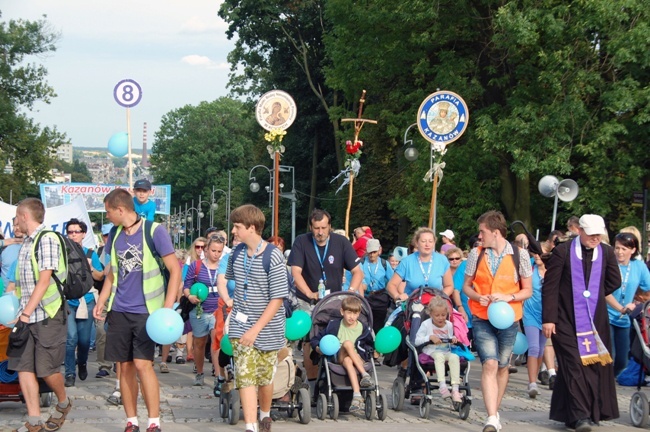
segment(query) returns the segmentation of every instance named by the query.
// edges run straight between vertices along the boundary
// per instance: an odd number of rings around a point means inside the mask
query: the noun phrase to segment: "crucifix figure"
[[[365,123],[377,124],[377,121],[368,119],[363,119],[362,116],[366,93],[366,89],[363,89],[359,104],[358,114],[357,118],[345,118],[341,119],[341,122],[354,122],[354,129],[355,131],[353,144],[356,144],[361,130]],[[353,192],[354,171],[350,170],[349,175],[349,190],[348,203],[346,213],[345,228],[346,236],[349,236],[349,223]]]
[[[590,351],[590,346],[592,343],[586,337],[582,343],[583,346],[585,346],[587,352],[589,353]]]

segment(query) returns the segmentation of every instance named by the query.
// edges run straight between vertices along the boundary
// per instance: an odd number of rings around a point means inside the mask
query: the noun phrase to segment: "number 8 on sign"
[[[114,97],[117,103],[122,106],[128,108],[136,106],[142,98],[142,90],[140,86],[136,81],[130,79],[126,79],[119,82],[114,89]]]

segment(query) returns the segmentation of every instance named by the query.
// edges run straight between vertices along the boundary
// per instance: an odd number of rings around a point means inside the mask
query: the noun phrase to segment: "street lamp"
[[[228,192],[221,189],[216,188],[213,186],[211,195],[210,216],[210,225],[214,227],[214,213],[218,208],[218,204],[215,198],[215,193],[219,192],[224,194],[226,199],[226,208],[227,230],[227,235],[230,236],[230,219],[231,197],[231,181],[230,170],[229,172],[229,177]]]
[[[260,167],[266,169],[269,174],[269,186],[264,187],[269,195],[269,207],[273,208],[272,215],[272,236],[279,236],[279,232],[275,232],[275,218],[278,213],[279,208],[274,208],[274,185],[275,180],[273,170],[263,165],[257,165],[250,170],[249,174],[250,188],[251,192],[256,193],[260,191],[260,186],[256,179],[252,174],[254,170]],[[291,192],[285,193],[279,192],[279,197],[291,200],[292,204],[292,245],[295,238],[296,200],[295,179],[295,169],[293,166],[279,165],[278,170],[279,173],[286,172],[290,172],[292,177],[292,183]],[[284,184],[280,183],[276,185],[278,190],[284,187]]]
[[[203,200],[202,199],[201,195],[199,195],[199,200],[197,204],[197,208],[199,209],[198,218],[198,223],[197,221],[199,236],[201,235],[202,229],[201,219],[205,217],[205,215],[202,211],[202,204],[206,204],[210,205],[210,202]]]
[[[193,240],[194,224],[194,222],[192,211],[197,213],[197,217],[199,221],[205,215],[198,208],[194,207],[194,202],[192,199],[192,207],[188,208],[186,206],[185,218],[187,222],[191,222],[192,223],[190,231],[190,244]],[[200,237],[200,232],[199,235]]]

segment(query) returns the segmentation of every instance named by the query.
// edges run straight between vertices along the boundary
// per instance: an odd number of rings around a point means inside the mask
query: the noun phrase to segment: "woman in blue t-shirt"
[[[453,281],[449,263],[445,256],[435,251],[435,234],[430,228],[421,227],[414,233],[414,241],[416,245],[416,251],[402,260],[395,271],[386,288],[389,294],[396,300],[406,300],[412,292],[421,287],[428,287],[442,290],[451,297],[454,290]]]
[[[633,300],[637,290],[648,291],[650,287],[650,273],[644,262],[635,258],[639,255],[639,242],[636,236],[630,233],[618,233],[615,238],[615,253],[621,274],[621,287],[606,297],[610,326],[612,345],[612,356],[614,360],[614,375],[618,375],[627,365],[630,346],[629,328],[631,323],[627,314],[635,309],[636,305]]]

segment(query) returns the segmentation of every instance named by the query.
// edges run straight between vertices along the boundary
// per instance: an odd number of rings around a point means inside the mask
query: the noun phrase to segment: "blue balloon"
[[[9,326],[8,323],[16,320],[18,314],[19,306],[19,300],[13,293],[9,293],[0,297],[0,324],[5,326]]]
[[[507,302],[503,301],[493,302],[489,305],[488,310],[488,318],[491,324],[498,329],[506,329],[512,326],[514,322],[515,317],[515,313],[513,309]]]
[[[528,349],[528,344],[526,336],[523,333],[519,332],[517,334],[515,343],[513,349],[513,354],[517,355],[521,355],[525,353]]]
[[[155,342],[162,345],[165,345],[173,343],[181,337],[183,330],[184,324],[180,314],[170,308],[160,308],[149,316],[146,323],[146,330],[150,338]]]
[[[325,335],[321,340],[319,346],[320,350],[324,355],[329,356],[335,355],[339,351],[340,347],[340,342],[336,336],[332,335]]]
[[[109,140],[108,145],[108,150],[113,156],[118,157],[122,157],[128,154],[128,134],[124,132],[114,134]]]

